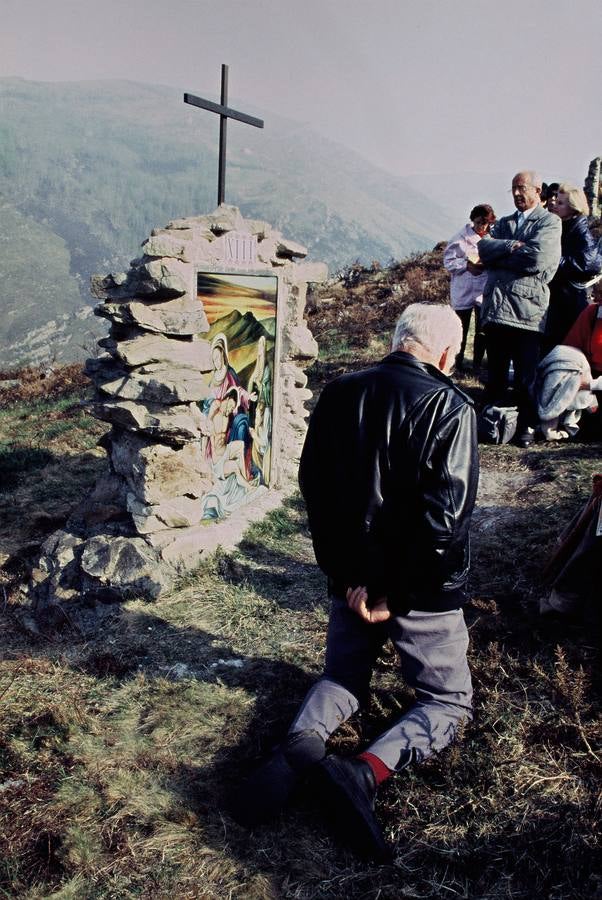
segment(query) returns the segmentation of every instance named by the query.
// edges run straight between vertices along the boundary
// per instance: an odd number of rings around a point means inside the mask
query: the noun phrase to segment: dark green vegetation
[[[0,672],[0,896],[26,898],[254,898],[398,900],[411,897],[438,898],[583,900],[602,896],[596,848],[599,836],[600,724],[599,644],[590,626],[538,616],[542,568],[566,519],[586,500],[600,459],[601,444],[535,444],[529,449],[482,447],[483,485],[474,532],[474,565],[468,614],[477,714],[459,742],[425,765],[386,783],[377,807],[396,850],[395,866],[365,866],[330,839],[307,792],[279,822],[249,834],[228,818],[227,797],[239,779],[286,728],[304,692],[321,667],[327,614],[323,579],[315,567],[302,504],[296,496],[249,531],[236,554],[217,554],[162,601],[98,607],[97,614],[68,607],[62,629],[47,629],[27,616],[19,589],[33,545],[63,517],[94,480],[101,461],[90,449],[103,427],[84,421],[75,367],[54,384],[42,385],[31,372],[19,395],[5,403],[0,424],[0,439],[15,455],[9,462],[10,484],[1,483],[3,560],[0,612],[4,647]],[[365,272],[354,289],[335,288],[309,318],[324,350],[313,370],[313,389],[334,373],[381,356],[396,309],[419,291],[435,299],[447,290],[435,255],[414,258],[388,272]],[[353,753],[408,701],[392,653],[379,662],[370,709],[342,728],[332,745],[340,752]],[[466,377],[463,385],[479,399],[480,384]],[[69,422],[70,431],[50,436],[59,422]],[[47,496],[62,486],[62,506]]]
[[[54,359],[83,359],[82,343],[90,344],[89,333],[98,323],[73,317],[82,307],[90,306],[89,275],[124,270],[154,227],[162,227],[175,218],[206,213],[216,206],[218,123],[214,115],[183,104],[183,92],[170,88],[115,81],[54,84],[36,83],[10,78],[0,80],[0,242],[3,264],[0,298],[4,312],[0,327],[0,365],[10,366],[43,360],[44,342],[49,336]],[[263,131],[234,123],[229,127],[227,201],[239,206],[245,216],[266,220],[290,238],[308,245],[312,257],[335,268],[355,260],[387,259],[430,246],[456,229],[443,210],[404,181],[381,172],[345,148],[327,141],[300,124],[259,112],[267,121]]]

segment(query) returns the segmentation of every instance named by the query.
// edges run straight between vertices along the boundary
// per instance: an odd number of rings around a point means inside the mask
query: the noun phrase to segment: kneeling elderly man
[[[300,464],[300,486],[305,499],[317,562],[327,576],[331,605],[324,673],[305,698],[286,738],[239,791],[234,815],[248,826],[268,820],[282,808],[297,785],[306,775],[317,785],[316,796],[333,828],[360,854],[383,861],[390,855],[373,808],[377,787],[385,778],[447,746],[461,722],[471,719],[472,688],[467,659],[468,635],[462,611],[469,561],[469,526],[477,489],[478,465],[475,418],[471,402],[447,377],[461,345],[462,323],[449,306],[415,303],[407,307],[397,322],[392,353],[374,367],[339,377],[324,388],[310,422]],[[372,669],[387,638],[392,641],[400,657],[402,676],[415,693],[415,704],[356,757],[346,758],[326,753],[326,743],[333,731],[367,702]]]

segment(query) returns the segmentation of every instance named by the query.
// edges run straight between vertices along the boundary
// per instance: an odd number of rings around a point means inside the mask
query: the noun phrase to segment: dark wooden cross
[[[227,119],[231,118],[260,128],[264,127],[264,121],[228,107],[228,66],[222,63],[221,72],[221,105],[212,102],[188,93],[184,93],[184,102],[210,111],[219,114],[220,118],[219,158],[218,175],[218,205],[223,204],[225,197],[226,147],[227,131]]]

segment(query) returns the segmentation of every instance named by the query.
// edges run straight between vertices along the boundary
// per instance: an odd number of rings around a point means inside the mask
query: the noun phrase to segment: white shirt
[[[539,204],[534,204],[536,205],[525,210],[517,210],[515,214],[517,218],[522,214],[522,219],[519,226],[521,229],[530,215]]]
[[[481,304],[483,291],[487,278],[487,272],[476,276],[467,271],[467,259],[479,260],[477,246],[481,238],[469,223],[459,232],[451,238],[444,252],[443,262],[446,269],[451,274],[450,297],[452,308],[461,310],[470,309]]]

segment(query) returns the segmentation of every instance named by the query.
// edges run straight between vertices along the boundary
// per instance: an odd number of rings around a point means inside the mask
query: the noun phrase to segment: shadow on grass
[[[535,847],[540,858],[537,886],[559,884],[566,867],[554,847],[560,832],[570,844],[581,873],[587,847],[578,831],[577,811],[568,799],[562,808],[567,819],[557,820],[558,802],[532,810],[517,834],[506,817],[504,828],[488,834],[481,829],[486,823],[454,797],[471,786],[478,773],[479,785],[488,789],[509,765],[503,745],[495,744],[489,724],[495,711],[481,710],[482,721],[468,729],[469,746],[441,754],[436,761],[390,781],[378,808],[396,839],[401,866],[375,868],[359,862],[344,849],[333,845],[310,798],[302,792],[294,806],[274,822],[251,832],[235,824],[228,814],[230,797],[240,782],[284,735],[317,671],[273,656],[236,652],[218,628],[204,627],[197,614],[187,627],[161,619],[161,603],[148,611],[109,607],[99,632],[76,636],[82,649],[71,658],[72,669],[99,678],[135,685],[142,675],[152,691],[135,703],[135,731],[170,734],[172,711],[164,688],[152,693],[153,686],[173,682],[172,703],[176,703],[189,682],[203,687],[198,707],[189,713],[204,723],[179,762],[168,766],[160,759],[148,758],[157,782],[177,799],[173,809],[191,811],[199,822],[198,852],[237,860],[247,874],[271,880],[274,893],[249,893],[249,897],[310,896],[315,898],[405,896],[410,870],[424,897],[431,879],[434,896],[442,896],[444,883],[457,894],[464,883],[466,896],[499,896],[488,892],[501,879],[518,899],[532,896],[527,891]],[[490,640],[503,642],[498,655],[476,665],[481,703],[487,704],[485,689],[500,680],[500,667],[506,664],[506,643],[517,656],[516,666],[526,671],[535,654],[550,667],[555,642],[562,641],[562,628],[555,631],[516,608],[469,608],[467,617],[480,653]],[[389,652],[378,668],[379,685],[364,719],[347,724],[336,736],[336,750],[355,754],[367,736],[383,730],[384,720],[399,713],[399,699],[408,703]],[[465,812],[455,820],[451,818],[447,835],[442,844],[434,832],[426,839],[419,837],[447,811],[452,802]],[[296,600],[287,599],[284,609],[311,613],[312,602],[298,584]],[[278,890],[289,883],[290,892]]]
[[[55,460],[55,455],[46,449],[16,446],[11,444],[0,445],[0,490],[4,491],[15,486],[22,475],[28,472],[39,470]]]
[[[244,553],[218,559],[218,573],[234,589],[220,626],[203,622],[202,586],[195,596],[197,603],[182,625],[162,619],[162,603],[140,610],[106,606],[104,621],[76,638],[82,649],[70,658],[73,669],[126,686],[142,678],[151,690],[132,708],[136,731],[169,735],[175,727],[168,701],[177,705],[191,684],[201,689],[189,715],[203,723],[179,761],[168,765],[160,755],[148,757],[153,777],[176,798],[174,808],[192,811],[198,821],[197,849],[227,867],[229,856],[247,872],[275,882],[274,892],[249,896],[405,897],[410,870],[421,896],[442,896],[445,889],[464,896],[546,896],[539,891],[570,881],[570,869],[558,852],[559,838],[574,851],[579,873],[572,885],[588,883],[584,860],[587,848],[573,802],[544,798],[502,816],[504,803],[515,803],[521,791],[509,788],[504,796],[496,785],[500,772],[516,772],[533,763],[534,744],[552,743],[555,735],[547,719],[530,730],[533,742],[526,762],[511,754],[519,718],[504,720],[530,680],[534,663],[553,675],[556,646],[567,647],[567,658],[575,670],[582,664],[593,667],[593,652],[585,629],[540,618],[517,586],[512,561],[533,553],[530,581],[541,560],[540,544],[546,519],[543,507],[520,511],[522,532],[509,520],[480,551],[477,599],[467,607],[479,719],[467,731],[467,743],[449,750],[409,775],[396,778],[386,787],[378,809],[396,839],[401,865],[376,870],[356,861],[346,850],[334,848],[310,799],[302,793],[296,806],[272,824],[250,832],[236,825],[228,815],[230,792],[285,733],[318,670],[318,664],[286,661],[284,621],[272,621],[282,612],[290,615],[291,632],[297,618],[312,614],[324,598],[324,580],[317,567],[269,543],[299,532],[299,523],[273,520],[269,529],[256,531],[244,545]],[[390,652],[378,666],[378,686],[367,714],[342,728],[333,745],[344,753],[354,753],[410,700],[399,680]],[[265,619],[266,640],[258,628],[250,632],[258,638],[239,637],[243,652],[235,651],[237,630],[243,632],[252,615]],[[232,624],[238,596],[250,587],[249,612]],[[493,798],[479,806],[470,793],[474,783]],[[563,725],[571,737],[571,750],[580,749],[578,732],[571,723]],[[532,879],[538,891],[528,889],[536,854],[541,868]],[[450,820],[447,832],[437,832],[437,822],[447,814]],[[221,598],[208,593],[207,616]],[[299,501],[291,501],[287,512],[302,514]],[[171,702],[161,685],[174,683]],[[549,759],[536,762],[545,774]],[[453,802],[463,814],[447,813]],[[568,818],[559,822],[555,817],[560,809]],[[556,897],[580,896],[567,890]],[[494,591],[490,581],[503,578]],[[154,829],[152,816],[144,827]],[[157,812],[157,834],[162,822]]]
[[[22,448],[9,445],[0,446],[0,579],[0,583],[8,583],[13,588],[26,582],[39,553],[40,547],[52,532],[63,527],[77,506],[91,490],[96,479],[106,467],[106,460],[87,450],[79,453],[62,454],[39,448]]]
[[[594,465],[599,459],[599,467],[602,471],[602,443],[598,441],[580,441],[576,440],[568,442],[546,442],[536,443],[533,447],[533,451],[525,453],[524,462],[527,467],[536,471],[548,465],[552,470],[559,459],[564,464],[573,462]]]
[[[315,680],[316,674],[276,657],[260,656],[235,652],[219,634],[193,626],[182,628],[142,612],[120,611],[110,631],[121,635],[122,649],[98,653],[92,647],[76,668],[93,676],[116,678],[123,682],[144,676],[146,680],[163,679],[182,685],[189,679],[206,687],[207,706],[198,708],[199,723],[208,717],[215,721],[210,733],[204,725],[196,742],[196,761],[183,763],[172,768],[163,783],[178,799],[179,806],[192,812],[202,824],[203,843],[220,855],[226,850],[259,875],[284,877],[284,869],[297,855],[292,838],[293,829],[302,845],[315,846],[316,830],[322,828],[306,799],[287,823],[280,820],[261,830],[264,841],[271,845],[270,858],[259,852],[249,832],[230,819],[229,810],[238,786],[285,734],[303,698]],[[210,708],[212,688],[221,699],[218,708]],[[247,699],[243,706],[237,706],[236,697],[242,691]],[[224,699],[224,687],[232,700]]]
[[[225,582],[250,588],[259,597],[277,602],[280,607],[295,610],[303,608],[309,604],[312,608],[323,603],[326,580],[315,564],[305,563],[276,550],[269,550],[251,542],[244,542],[241,546],[245,551],[245,558],[241,559],[228,556],[221,558],[218,563],[218,570]]]

